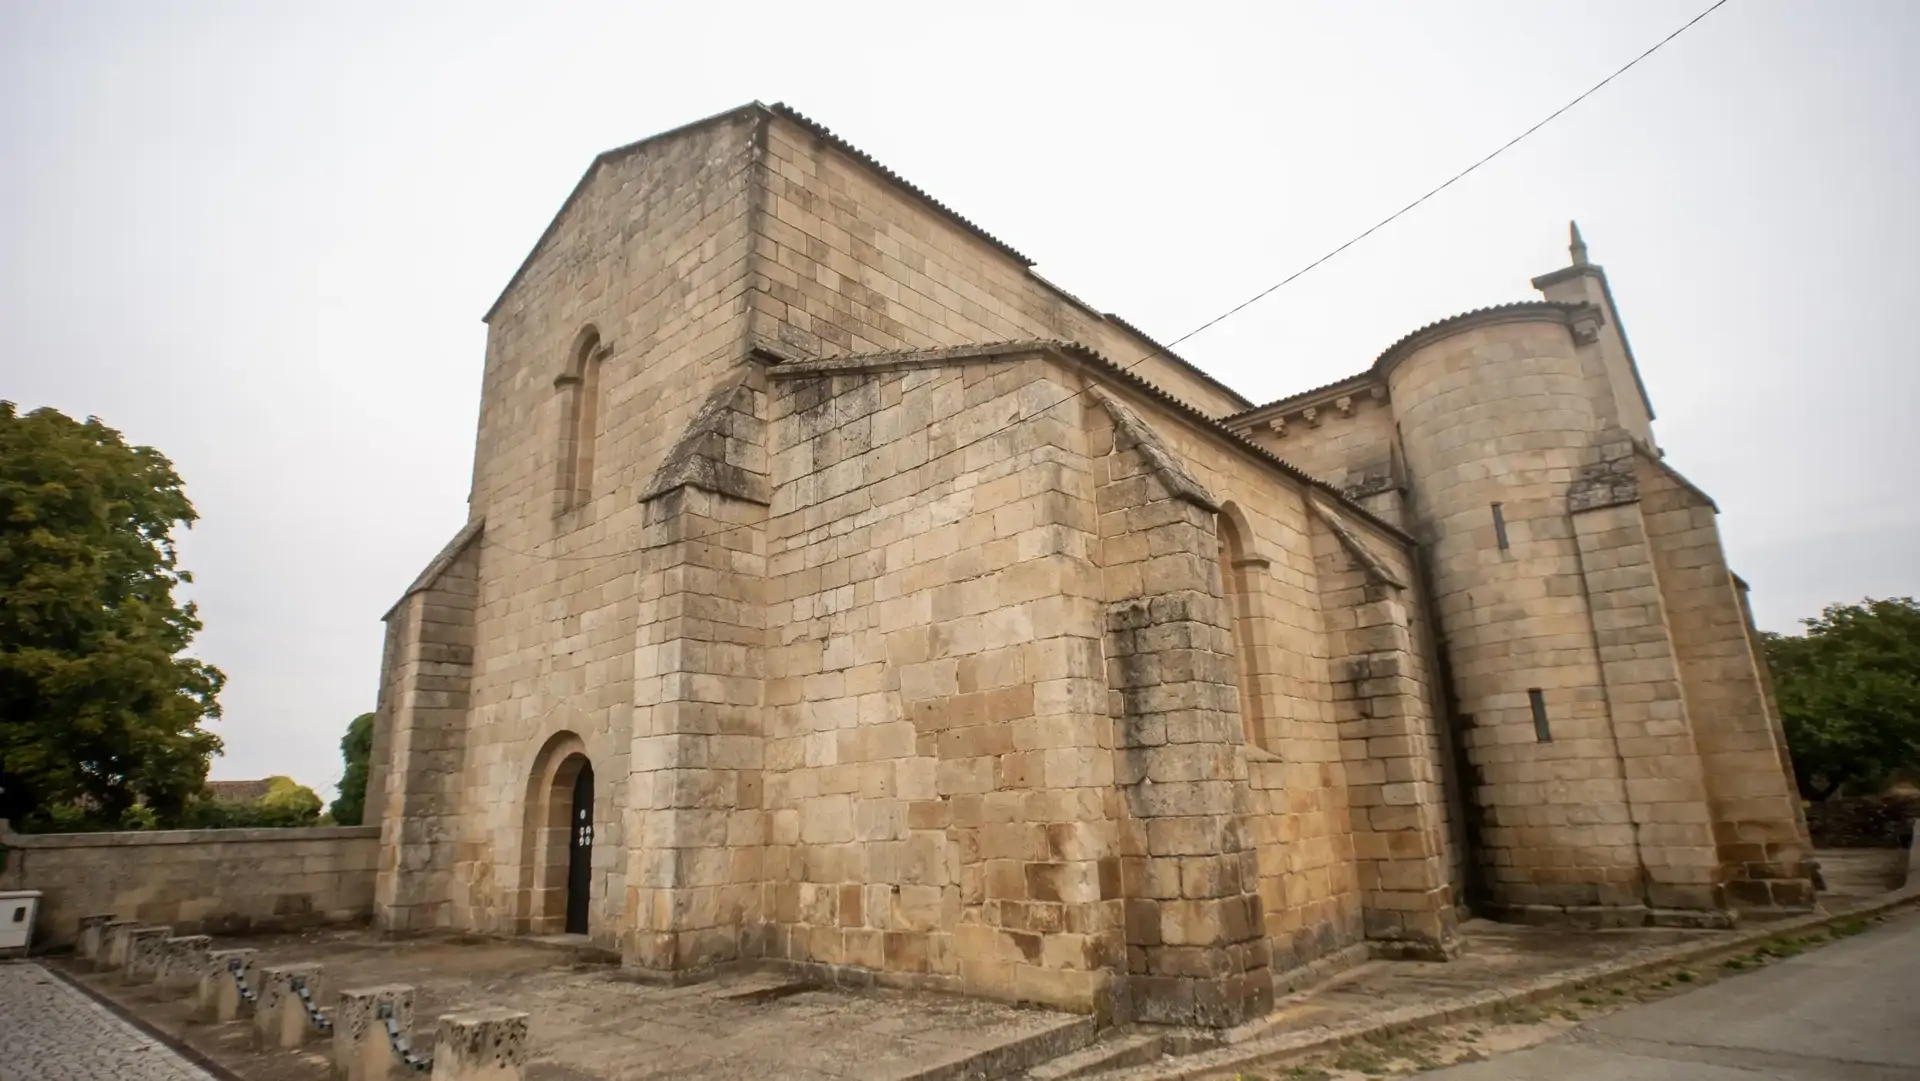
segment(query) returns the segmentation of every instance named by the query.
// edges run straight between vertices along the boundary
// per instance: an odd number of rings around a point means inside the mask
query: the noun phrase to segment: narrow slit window
[[[1500,550],[1505,551],[1509,549],[1509,543],[1503,511],[1503,506],[1500,502],[1491,503],[1491,511],[1497,545]]]
[[[1542,690],[1538,688],[1528,689],[1528,694],[1537,741],[1544,743],[1553,741]]]

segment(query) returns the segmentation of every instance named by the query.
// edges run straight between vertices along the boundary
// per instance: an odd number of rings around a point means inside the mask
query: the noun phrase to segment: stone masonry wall
[[[0,871],[0,890],[27,889],[43,891],[34,939],[37,948],[71,945],[81,916],[100,912],[173,928],[175,934],[233,934],[364,923],[372,913],[379,830],[375,827],[122,832],[82,834],[15,834],[0,821],[0,848],[6,849],[6,867]]]
[[[465,825],[460,786],[470,732],[467,724],[472,671],[479,529],[471,526],[458,535],[427,574],[388,614],[389,651],[384,659],[382,710],[376,721],[385,755],[382,792],[369,791],[368,803],[378,804],[382,843],[376,914],[381,926],[394,930],[423,930],[462,926],[453,904],[461,868],[460,840]]]
[[[1389,372],[1412,487],[1412,515],[1426,549],[1443,645],[1449,659],[1465,756],[1475,775],[1466,779],[1480,815],[1479,854],[1493,902],[1512,909],[1643,905],[1642,868],[1584,592],[1580,551],[1567,510],[1566,490],[1588,457],[1595,425],[1574,343],[1565,325],[1543,319],[1465,327],[1406,354]],[[1538,689],[1546,719],[1546,739],[1536,728],[1529,689]],[[1499,546],[1491,508],[1500,503],[1509,546]]]
[[[1126,366],[1211,416],[1225,416],[1250,404],[1168,357],[1135,332],[1087,308],[1041,280],[1008,255],[928,212],[924,205],[799,125],[780,117],[769,121],[761,171],[752,302],[754,337],[783,354],[803,358],[1034,339],[1077,341]]]
[[[1658,916],[1663,911],[1725,909],[1701,760],[1680,680],[1680,671],[1639,503],[1625,502],[1577,510],[1573,517],[1614,739],[1620,759],[1643,877],[1644,904]]]
[[[1097,387],[1089,392],[1109,424],[1093,426],[1095,495],[1100,524],[1100,567],[1105,586],[1106,662],[1119,800],[1120,884],[1125,906],[1126,987],[1132,1017],[1147,1022],[1229,1026],[1259,1015],[1271,1007],[1273,991],[1251,818],[1255,806],[1248,780],[1245,727],[1238,703],[1233,611],[1223,586],[1218,519],[1221,508],[1150,427],[1124,403]]]
[[[1254,418],[1233,425],[1248,438],[1310,474],[1325,481],[1394,524],[1401,525],[1398,501],[1375,498],[1396,486],[1393,458],[1395,417],[1382,382],[1338,394],[1330,400],[1312,399],[1312,405],[1263,410]]]
[[[775,489],[768,526],[765,802],[771,822],[767,858],[774,955],[810,964],[858,966],[914,982],[1086,1010],[1111,1010],[1108,968],[1117,962],[1118,908],[1109,806],[1113,774],[1100,655],[1098,594],[1090,560],[1093,514],[1082,438],[1071,395],[1048,364],[1028,357],[837,373],[831,363],[773,368],[772,464]]]
[[[737,379],[745,362],[744,320],[753,110],[603,156],[491,312],[472,495],[473,514],[485,516],[466,767],[462,785],[461,885],[454,920],[464,929],[497,932],[524,930],[534,886],[527,797],[540,749],[577,737],[596,774],[589,935],[604,948],[620,947],[628,897],[629,783],[634,761],[635,653],[641,611],[643,488],[716,385]],[[566,445],[567,388],[557,385],[587,327],[597,333],[602,351],[591,473],[578,506],[555,513],[558,456]]]
[[[1349,728],[1351,648],[1339,636],[1358,623],[1352,606],[1364,573],[1309,504],[1302,486],[1259,464],[1225,438],[1161,413],[1139,410],[1174,458],[1218,501],[1244,548],[1243,580],[1255,600],[1240,638],[1251,646],[1252,702],[1241,706],[1257,744],[1246,751],[1255,811],[1249,816],[1259,862],[1263,914],[1276,973],[1361,942],[1371,903],[1384,901],[1404,912],[1420,911],[1410,895],[1399,894],[1399,869],[1387,891],[1361,882],[1360,833],[1376,834],[1364,844],[1383,846],[1375,860],[1412,861],[1439,874],[1415,892],[1434,908],[1453,905],[1446,867],[1454,858],[1444,800],[1415,816],[1373,818],[1371,808],[1409,796],[1437,800],[1446,761],[1426,690],[1430,663],[1412,637],[1402,671],[1410,684],[1396,737],[1375,743]],[[1404,540],[1348,511],[1342,518],[1349,536],[1401,581],[1411,583],[1411,555]],[[1431,946],[1442,951],[1451,934],[1452,912],[1431,924]],[[1409,590],[1400,615],[1411,628],[1426,617]],[[1392,919],[1374,919],[1381,941],[1397,939]],[[1380,773],[1358,760],[1379,752]]]
[[[635,640],[633,769],[628,796],[630,845],[624,856],[628,894],[620,940],[623,959],[634,969],[681,972],[765,953],[767,820],[763,795],[765,748],[766,551],[769,459],[763,418],[768,410],[764,381],[756,371],[715,391],[642,495],[646,516],[639,595],[642,618]]]
[[[1642,509],[1682,680],[1689,718],[1702,759],[1722,873],[1731,901],[1742,906],[1807,908],[1814,902],[1807,860],[1810,850],[1790,772],[1782,767],[1782,746],[1769,712],[1739,592],[1722,553],[1713,503],[1656,460],[1637,453],[1634,462],[1642,496]]]
[[[1334,659],[1333,713],[1340,736],[1352,817],[1355,868],[1366,936],[1380,951],[1403,957],[1443,959],[1455,954],[1457,861],[1464,858],[1450,835],[1444,781],[1451,767],[1451,751],[1435,719],[1429,659],[1422,654],[1426,638],[1415,631],[1422,614],[1409,560],[1393,547],[1364,544],[1336,509],[1316,506],[1315,543],[1329,647]]]

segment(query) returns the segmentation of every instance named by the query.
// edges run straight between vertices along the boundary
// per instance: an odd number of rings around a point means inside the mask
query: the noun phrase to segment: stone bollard
[[[305,1003],[297,992],[296,982],[303,982],[310,996],[317,1002],[321,991],[323,968],[320,964],[307,963],[264,967],[258,970],[260,975],[253,1021],[262,1049],[293,1049],[304,1045],[313,1028]]]
[[[126,937],[130,932],[143,926],[138,920],[112,920],[102,925],[101,936],[102,946],[94,961],[95,968],[104,971],[123,970],[127,962]]]
[[[432,1081],[522,1081],[527,1054],[527,1012],[495,1008],[441,1016],[439,1020],[431,1076]]]
[[[223,1023],[235,1020],[250,1008],[251,1000],[242,993],[242,980],[247,984],[249,994],[254,994],[256,950],[249,948],[210,951],[197,985],[194,1015],[198,1020]],[[240,980],[235,979],[234,964],[237,960]]]
[[[106,926],[117,918],[113,914],[94,914],[81,917],[79,921],[79,933],[77,951],[80,958],[90,964],[98,964],[104,944]]]
[[[126,936],[126,957],[123,973],[125,982],[133,984],[149,982],[155,978],[165,949],[165,940],[173,935],[171,927],[155,927],[141,927],[130,930]]]
[[[196,987],[205,968],[211,949],[211,937],[203,935],[169,937],[164,940],[161,957],[156,974],[156,981],[162,989],[172,991],[190,990]]]
[[[407,985],[382,985],[341,991],[333,1015],[333,1077],[348,1081],[383,1081],[412,1076],[414,1071],[402,1062],[391,1041],[386,1018],[391,1015],[400,1039],[408,1040],[412,1025],[414,988]],[[412,1050],[409,1043],[403,1045],[408,1052]]]

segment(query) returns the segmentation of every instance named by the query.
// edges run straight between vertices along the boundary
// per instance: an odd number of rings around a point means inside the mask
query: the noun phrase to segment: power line
[[[1136,360],[1128,369],[1155,357],[1241,311],[1316,268],[1453,185],[1507,151],[1580,103],[1647,58],[1725,4],[1728,0],[1717,0],[1713,4],[1610,74],[1502,145],[1367,229],[1250,298]]]
[[[1729,1],[1716,1],[1611,73],[1528,128],[1388,216],[1255,295],[1122,367],[1127,373],[1154,357],[1169,353],[1172,348],[1244,310],[1320,266],[1457,183],[1552,122],[1648,58]],[[483,543],[528,558],[556,561],[600,559],[606,555],[547,556],[515,549],[483,539]],[[987,440],[1032,417],[1023,415],[973,441]],[[709,533],[678,539],[685,542],[695,542],[743,527],[732,525]],[[1048,409],[1055,408],[1086,392],[1084,387]]]

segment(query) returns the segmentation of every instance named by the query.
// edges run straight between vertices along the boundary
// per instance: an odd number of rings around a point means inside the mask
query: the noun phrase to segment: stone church
[[[378,917],[390,929],[584,937],[642,975],[683,980],[732,962],[780,965],[817,978],[941,989],[1143,1021],[1225,1026],[1259,1013],[1303,975],[1370,956],[1448,959],[1464,916],[1581,925],[1725,925],[1745,911],[1809,908],[1808,840],[1742,581],[1725,564],[1712,500],[1667,463],[1652,434],[1653,411],[1603,272],[1574,233],[1571,264],[1532,280],[1540,296],[1444,318],[1398,339],[1351,377],[1268,404],[1251,403],[1128,324],[1046,281],[1020,253],[797,111],[754,103],[597,156],[490,310],[468,521],[389,610],[369,806],[383,828]]]

